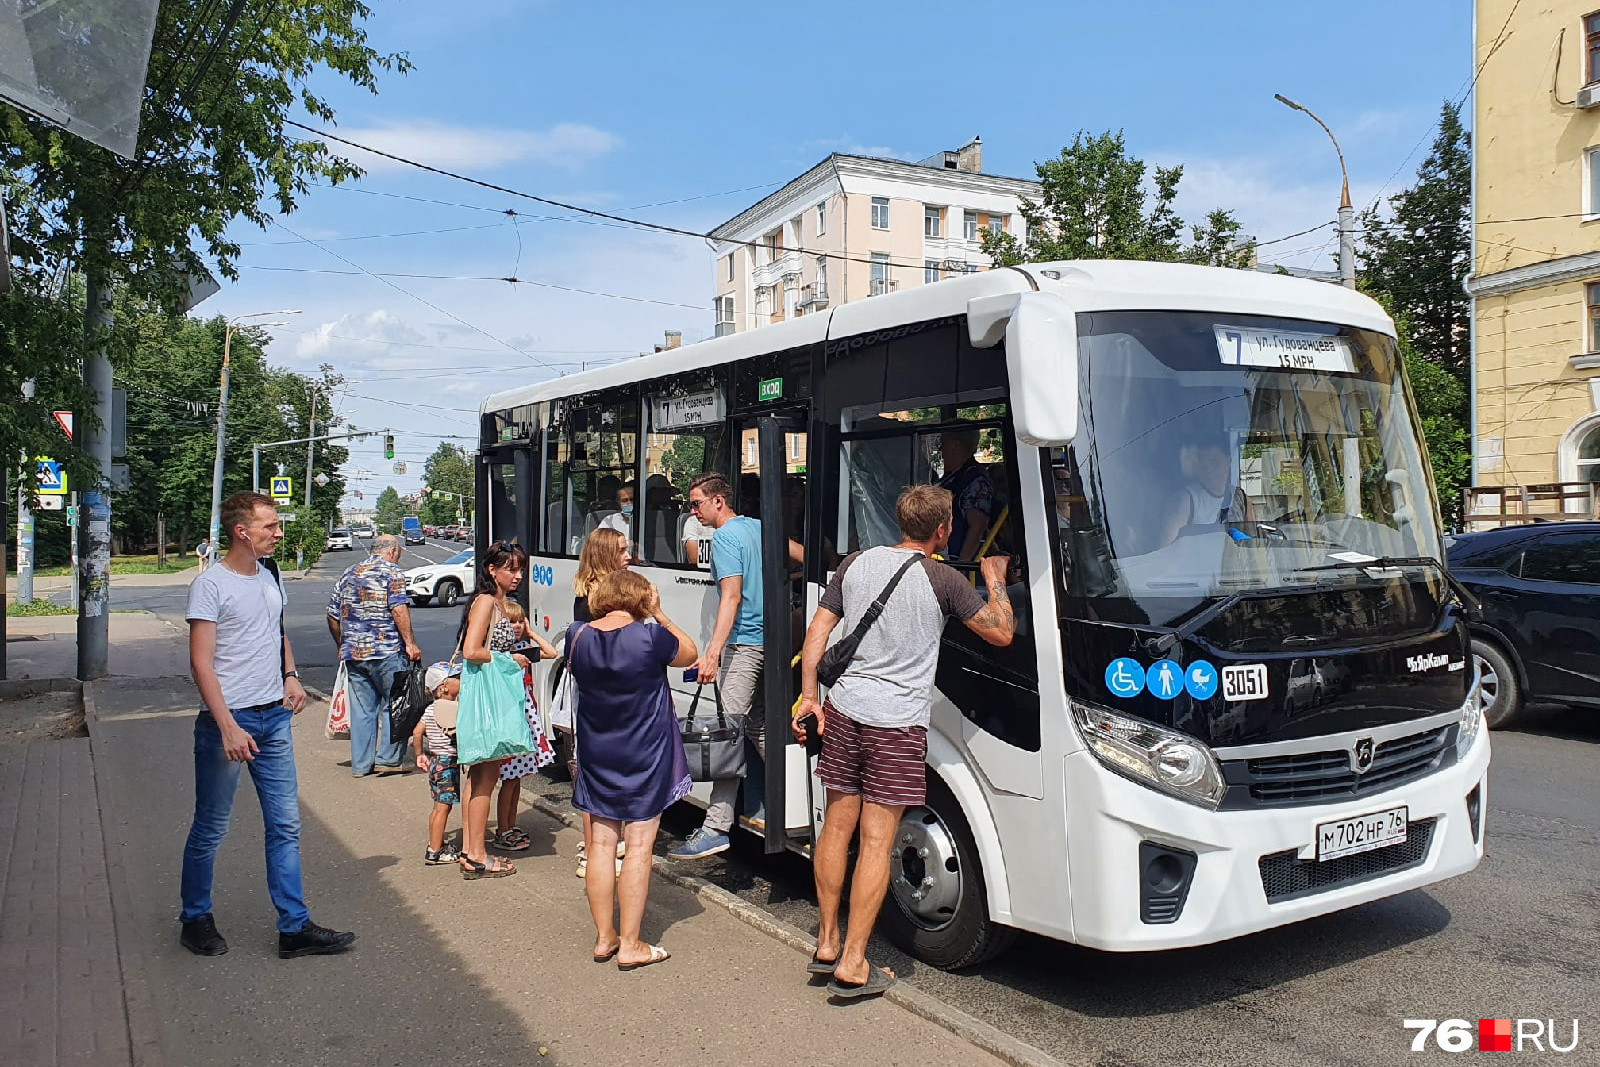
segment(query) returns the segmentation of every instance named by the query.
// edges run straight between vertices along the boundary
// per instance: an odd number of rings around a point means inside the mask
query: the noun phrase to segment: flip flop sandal
[[[489,863],[478,863],[463,855],[460,859],[463,879],[471,880],[506,877],[517,873],[515,867],[499,856],[489,856]]]
[[[663,962],[671,958],[671,954],[659,946],[654,945],[650,947],[650,959],[630,964],[618,963],[617,967],[618,971],[632,971]]]
[[[604,955],[597,954],[593,955],[593,961],[597,964],[602,964],[610,962],[617,955],[620,950],[620,941],[619,944]]]
[[[823,960],[819,958],[818,952],[814,952],[807,967],[807,972],[816,975],[832,975],[837,965],[837,958],[830,960]]]
[[[831,996],[844,1000],[852,1000],[882,994],[896,983],[897,979],[878,967],[871,966],[868,981],[861,983],[851,983],[842,981],[836,978],[827,984],[827,991]]]
[[[520,837],[516,836],[517,831],[507,831],[496,835],[492,842],[493,846],[501,850],[516,852],[528,850],[531,846],[531,841],[525,833]]]

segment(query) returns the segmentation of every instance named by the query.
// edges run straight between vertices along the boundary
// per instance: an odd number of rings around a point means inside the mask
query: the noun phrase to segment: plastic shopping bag
[[[457,718],[457,763],[462,766],[511,757],[534,751],[534,742],[524,710],[525,693],[522,668],[506,653],[494,652],[488,664],[467,662],[463,671]]]
[[[423,682],[425,670],[420,663],[413,663],[403,672],[395,677],[391,689],[388,712],[390,719],[390,739],[403,742],[410,738],[430,701]]]
[[[325,732],[328,740],[349,740],[349,708],[348,673],[346,663],[341,661],[339,665],[329,702],[329,709]]]

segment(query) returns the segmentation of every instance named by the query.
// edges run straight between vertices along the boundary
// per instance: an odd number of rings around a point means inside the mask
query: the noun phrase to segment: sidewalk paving
[[[217,870],[215,915],[232,951],[216,959],[195,958],[177,944],[177,893],[182,847],[192,809],[192,728],[197,705],[180,628],[144,612],[111,615],[112,679],[84,685],[91,738],[0,747],[0,1030],[9,1063],[102,1065],[438,1064],[725,1064],[999,1065],[1002,1061],[913,1012],[882,999],[837,1006],[803,972],[806,957],[693,892],[653,876],[644,935],[674,953],[667,963],[631,974],[590,962],[594,934],[581,881],[573,876],[578,832],[525,804],[519,823],[534,837],[513,878],[466,883],[454,869],[421,864],[430,799],[424,775],[355,780],[348,772],[348,745],[322,739],[323,705],[313,705],[297,723],[303,850],[307,897],[316,920],[360,935],[350,954],[288,961],[277,960],[273,910],[264,886],[260,813],[252,787],[242,781]],[[27,632],[43,640],[10,643],[14,679],[25,654],[33,678],[70,677],[75,665],[72,618],[13,619],[12,635]]]

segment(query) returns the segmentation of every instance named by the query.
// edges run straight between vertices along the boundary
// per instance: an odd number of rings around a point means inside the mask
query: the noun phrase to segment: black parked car
[[[1471,624],[1474,655],[1480,673],[1486,721],[1491,728],[1510,724],[1524,702],[1545,700],[1600,708],[1600,522],[1581,521],[1532,524],[1457,535],[1447,548],[1450,569],[1483,603],[1483,618]]]

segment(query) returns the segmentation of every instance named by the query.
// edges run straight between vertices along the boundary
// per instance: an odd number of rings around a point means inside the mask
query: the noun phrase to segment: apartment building
[[[1600,482],[1600,0],[1551,0],[1519,4],[1514,0],[1475,0],[1474,199],[1473,265],[1467,286],[1473,305],[1473,383],[1474,483],[1481,487],[1541,486],[1559,482]],[[1580,497],[1566,500],[1568,512],[1593,506]]]
[[[848,301],[936,281],[957,273],[988,269],[991,259],[980,251],[980,232],[991,228],[1024,237],[1020,199],[1040,196],[1037,182],[986,174],[982,170],[980,138],[956,150],[940,152],[917,163],[860,155],[834,154],[711,231],[715,250],[715,318],[717,335],[746,330]]]

